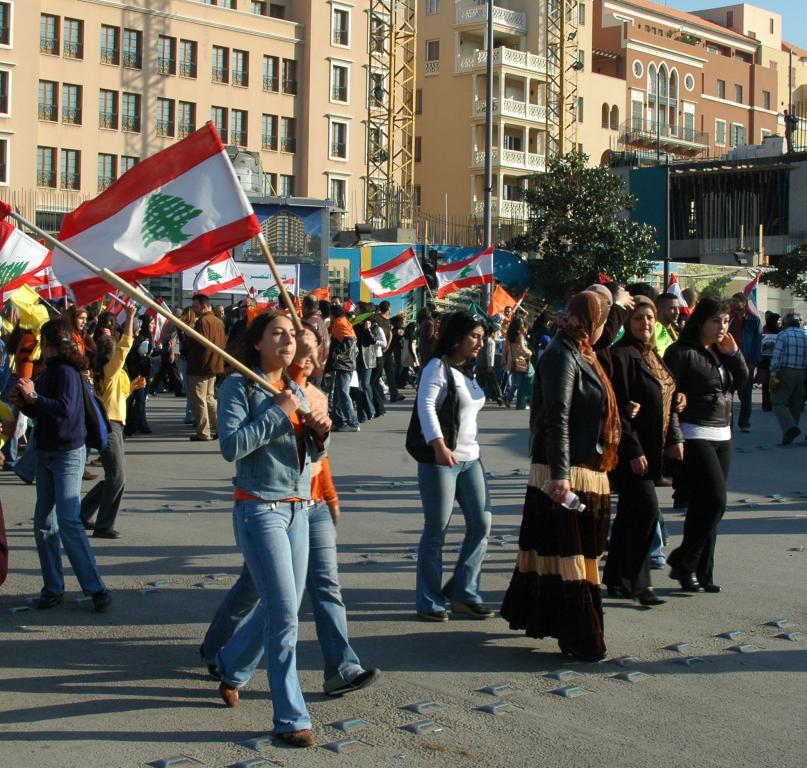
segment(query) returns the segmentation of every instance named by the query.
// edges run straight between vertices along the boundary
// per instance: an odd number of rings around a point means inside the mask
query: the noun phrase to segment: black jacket
[[[332,338],[330,349],[330,359],[333,370],[337,371],[352,372],[356,370],[356,361],[358,353],[357,339],[352,336],[348,336],[340,341]]]
[[[605,394],[595,370],[583,359],[572,340],[561,331],[551,341],[538,362],[538,380],[533,390],[532,407],[532,462],[550,465],[551,479],[570,479],[570,466],[591,462],[603,448],[600,444]]]
[[[647,479],[661,480],[664,448],[683,441],[673,399],[666,441],[662,445],[663,419],[663,402],[661,386],[644,360],[640,349],[636,345],[624,343],[615,345],[610,352],[613,366],[612,382],[620,414],[622,430],[618,452],[619,462],[616,472],[621,477],[633,475],[628,462],[644,455],[648,463]],[[625,416],[628,401],[637,402],[640,406],[639,412],[633,420]]]
[[[731,390],[742,389],[748,379],[748,368],[740,351],[730,357],[706,348],[699,343],[687,340],[678,340],[666,350],[664,360],[676,379],[678,390],[686,394],[687,406],[680,416],[680,422],[712,427],[725,427],[731,424]]]

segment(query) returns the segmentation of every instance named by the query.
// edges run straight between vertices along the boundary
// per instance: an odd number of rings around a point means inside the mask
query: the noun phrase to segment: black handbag
[[[447,394],[442,404],[437,410],[438,421],[442,431],[445,444],[452,451],[456,448],[456,444],[459,427],[459,400],[453,375],[444,357],[441,362],[444,367],[447,380]],[[426,442],[423,434],[419,417],[416,398],[411,415],[406,437],[406,451],[418,462],[435,464],[434,448]]]

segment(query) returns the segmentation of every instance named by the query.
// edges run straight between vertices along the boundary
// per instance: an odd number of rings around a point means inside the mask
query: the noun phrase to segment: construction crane
[[[577,90],[578,72],[585,67],[579,57],[578,36],[579,9],[577,0],[538,0],[545,7],[547,60],[547,159],[564,155],[577,148],[578,103]]]
[[[365,213],[367,221],[378,227],[411,227],[413,223],[414,183],[415,93],[417,0],[370,0],[369,16],[370,20],[367,140],[367,175],[365,189]]]

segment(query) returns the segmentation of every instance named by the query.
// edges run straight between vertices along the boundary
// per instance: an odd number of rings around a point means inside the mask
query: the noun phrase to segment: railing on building
[[[181,77],[192,78],[196,78],[197,69],[195,62],[182,61],[179,65],[179,74]]]
[[[493,165],[515,168],[537,172],[543,172],[546,167],[546,160],[545,155],[541,154],[509,149],[503,149],[500,154],[499,148],[493,148],[491,157]],[[486,154],[484,150],[472,150],[472,164],[475,168],[484,166]]]
[[[500,107],[498,98],[493,100],[493,111],[494,115],[506,116],[519,118],[537,122],[546,122],[547,116],[546,105],[541,105],[533,104],[510,98],[505,98]],[[486,102],[482,99],[478,99],[474,105],[474,115],[480,117],[484,117],[486,112]]]
[[[263,90],[267,92],[277,92],[279,87],[279,78],[276,76],[263,76]]]
[[[101,192],[107,189],[117,179],[113,176],[98,175],[98,192]]]
[[[142,69],[142,58],[139,52],[130,52],[124,52],[122,61],[123,67],[137,69]]]
[[[231,133],[231,142],[237,146],[247,146],[247,131],[243,130],[233,130]]]
[[[331,100],[339,102],[347,102],[348,96],[348,90],[346,85],[333,85],[331,93]]]
[[[119,62],[119,48],[102,47],[100,54],[100,62],[104,64],[110,64],[117,65]]]
[[[219,83],[228,83],[228,69],[224,67],[212,67],[212,81]]]
[[[60,175],[60,188],[65,189],[78,190],[80,187],[80,177],[79,173],[63,172]]]
[[[283,78],[283,91],[285,94],[296,95],[297,93],[297,79],[287,79]]]
[[[56,37],[46,36],[40,36],[40,52],[45,54],[58,55],[59,51],[58,39]]]
[[[37,171],[37,186],[56,188],[56,175],[55,171]]]
[[[55,121],[57,120],[57,108],[55,104],[51,103],[49,104],[40,104],[38,108],[38,116],[40,120]]]
[[[124,115],[121,120],[121,128],[123,131],[136,132],[140,133],[140,118],[137,116]]]
[[[99,112],[99,127],[109,129],[117,129],[118,123],[118,116],[116,112]]]
[[[439,60],[425,61],[424,71],[424,75],[428,76],[439,75]]]
[[[456,8],[456,25],[476,25],[487,22],[488,14],[486,4],[459,3]],[[522,33],[527,33],[527,17],[526,13],[495,6],[492,13],[494,25],[505,26]]]
[[[175,60],[171,58],[162,57],[158,58],[157,69],[159,74],[168,75],[174,74],[175,70]]]
[[[81,125],[81,110],[77,108],[62,107],[62,123],[66,124]]]
[[[621,124],[619,130],[619,142],[623,150],[634,145],[646,146],[656,144],[668,149],[674,148],[680,151],[699,154],[708,150],[709,142],[709,134],[697,131],[693,128],[681,126],[674,126],[636,119],[632,119]]]
[[[191,123],[187,123],[178,125],[177,134],[178,138],[185,138],[195,131],[195,126]]]
[[[348,30],[345,28],[334,27],[332,35],[332,42],[334,45],[347,46],[348,44]]]
[[[502,46],[494,48],[493,59],[494,66],[506,66],[523,69],[534,73],[547,74],[547,58],[527,51],[522,51]],[[477,50],[469,54],[457,56],[455,70],[459,72],[467,72],[485,68],[487,61],[487,51]]]
[[[64,41],[63,48],[63,54],[65,58],[78,59],[83,59],[83,48],[81,44],[77,42],[68,41]]]
[[[157,119],[155,128],[156,130],[156,135],[160,137],[173,137],[174,133],[174,123],[170,120]]]
[[[296,151],[296,140],[292,137],[281,137],[280,142],[280,151],[284,152],[293,153]]]
[[[347,158],[347,147],[345,142],[331,142],[330,152],[331,156],[336,158],[343,159]]]
[[[278,140],[276,134],[263,134],[261,140],[261,148],[265,150],[276,150],[278,145]]]
[[[239,69],[234,69],[232,72],[232,85],[244,87],[248,87],[248,74],[247,70]]]

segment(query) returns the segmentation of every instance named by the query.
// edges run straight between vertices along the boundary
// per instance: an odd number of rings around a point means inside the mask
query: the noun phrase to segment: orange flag
[[[329,287],[325,286],[325,287],[316,288],[309,293],[318,300],[323,300],[330,301],[330,296]]]
[[[492,317],[497,314],[503,315],[505,307],[510,307],[515,308],[517,301],[505,290],[500,285],[496,285],[491,298],[491,302],[488,308],[488,315]]]

